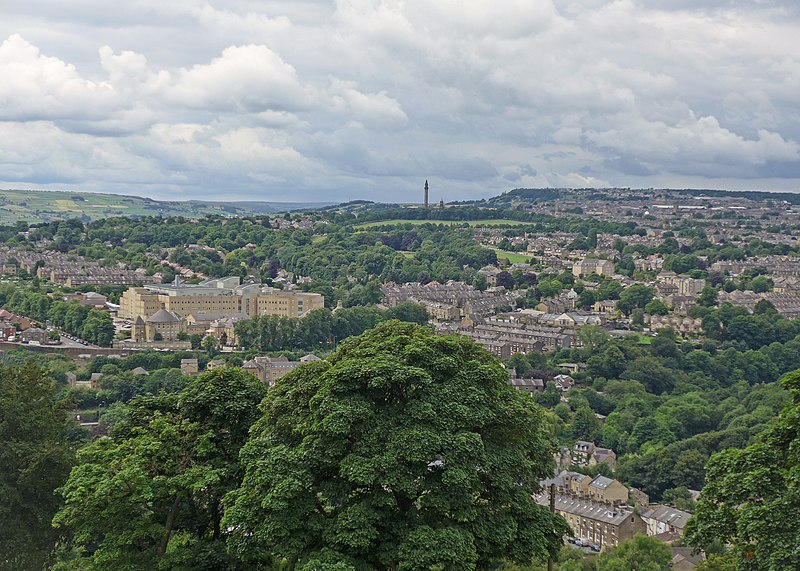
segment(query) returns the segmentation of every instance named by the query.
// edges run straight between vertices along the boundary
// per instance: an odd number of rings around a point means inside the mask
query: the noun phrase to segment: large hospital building
[[[238,276],[207,280],[198,284],[184,284],[177,280],[171,284],[156,284],[130,288],[120,297],[120,308],[118,313],[121,318],[134,320],[138,318],[146,319],[162,309],[183,318],[198,314],[258,316],[273,315],[300,318],[312,310],[324,307],[324,298],[321,294],[277,289],[261,284],[241,284]]]

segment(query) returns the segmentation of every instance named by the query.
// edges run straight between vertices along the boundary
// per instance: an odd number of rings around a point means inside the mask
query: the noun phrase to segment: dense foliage
[[[75,429],[68,419],[64,409],[55,397],[53,382],[41,368],[30,362],[24,366],[10,365],[0,367],[0,522],[0,569],[10,571],[42,569],[56,538],[50,522],[59,505],[55,489],[63,483],[73,463],[76,440]]]
[[[313,310],[301,319],[278,316],[263,316],[237,323],[236,328],[237,344],[241,347],[263,351],[293,350],[297,349],[314,350],[331,348],[348,337],[358,335],[384,321],[397,319],[401,321],[425,325],[430,317],[424,307],[413,303],[402,303],[393,308],[383,309],[362,306],[338,309],[334,312],[327,309]]]
[[[795,371],[784,378],[782,382],[791,395],[791,401],[755,443],[743,449],[731,449],[714,455],[707,464],[708,478],[696,511],[687,531],[687,541],[692,545],[706,549],[721,545],[732,545],[739,569],[746,571],[777,570],[792,570],[800,568],[800,525],[796,517],[800,507],[800,371]]]
[[[181,393],[135,399],[125,410],[109,437],[91,443],[79,452],[79,462],[61,491],[66,503],[53,521],[65,535],[59,547],[59,563],[55,569],[202,569],[215,570],[240,568],[235,559],[227,554],[221,525],[223,496],[240,484],[243,472],[238,461],[239,450],[246,440],[250,426],[259,415],[257,407],[267,388],[251,375],[235,369],[220,369],[196,377]]]
[[[564,361],[582,361],[587,363],[587,371],[576,375],[579,385],[569,393],[569,405],[559,404],[559,399],[547,400],[550,388],[536,397],[541,403],[551,407],[558,417],[557,430],[563,442],[568,445],[576,439],[589,440],[614,450],[619,459],[616,475],[619,479],[646,492],[657,501],[667,491],[672,498],[676,488],[701,489],[705,481],[705,465],[711,455],[727,448],[748,446],[786,403],[788,395],[776,381],[780,376],[795,369],[800,361],[800,338],[795,336],[783,343],[765,337],[769,344],[751,350],[734,340],[698,345],[682,341],[666,330],[651,338],[633,334],[623,338],[612,338],[598,328],[588,327],[581,330],[583,349],[562,351],[555,355],[550,365],[543,365],[539,357],[514,359],[518,370],[539,369],[536,374],[545,378],[553,374],[552,364]],[[775,331],[791,331],[797,323],[774,316]],[[748,321],[762,318],[758,315],[736,317]],[[601,424],[590,412],[602,415],[606,418]]]
[[[426,328],[393,321],[343,343],[329,360],[313,363],[281,379],[266,398],[263,418],[256,424],[242,457],[248,470],[241,488],[232,494],[223,525],[232,530],[231,547],[244,560],[258,560],[264,552],[289,560],[296,569],[482,569],[499,557],[522,562],[544,557],[560,545],[566,522],[538,506],[530,495],[550,471],[552,444],[544,428],[542,414],[531,401],[506,384],[506,374],[489,355],[465,338],[436,336]]]

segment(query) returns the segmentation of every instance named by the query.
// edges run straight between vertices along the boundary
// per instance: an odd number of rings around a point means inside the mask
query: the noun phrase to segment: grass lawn
[[[355,228],[367,228],[379,226],[408,224],[415,225],[431,224],[458,225],[466,224],[473,227],[478,226],[513,226],[528,225],[532,223],[505,219],[493,219],[470,221],[436,220],[414,220],[401,219],[397,220],[391,220],[371,222],[356,225]]]
[[[529,263],[531,258],[530,255],[521,254],[517,252],[510,252],[494,248],[491,248],[496,252],[498,259],[505,258],[512,264],[517,263]]]

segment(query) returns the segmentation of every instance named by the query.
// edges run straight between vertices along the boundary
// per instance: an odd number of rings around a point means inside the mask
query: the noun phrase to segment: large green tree
[[[577,440],[581,440],[593,442],[598,442],[601,434],[601,425],[598,418],[591,408],[587,406],[582,406],[577,411],[573,420],[571,427],[573,437]]]
[[[239,450],[246,440],[250,426],[259,416],[258,405],[267,390],[256,378],[237,369],[220,369],[196,377],[192,384],[178,394],[135,398],[112,430],[110,438],[101,438],[79,451],[79,462],[61,491],[66,503],[53,521],[63,532],[57,569],[143,569],[238,569],[238,562],[226,553],[223,529],[220,524],[222,513],[222,497],[240,483],[243,472],[238,461]]]
[[[634,309],[643,309],[654,299],[655,290],[642,284],[635,284],[622,291],[617,307],[629,316]]]
[[[21,366],[0,366],[0,569],[17,571],[32,569],[41,569],[54,544],[55,538],[50,522],[59,505],[55,491],[66,479],[74,459],[74,450],[69,438],[71,426],[65,412],[54,397],[53,383],[38,366],[31,363]]]
[[[698,547],[707,548],[720,544],[732,545],[740,569],[748,571],[774,570],[779,571],[800,569],[800,522],[796,516],[800,511],[800,370],[787,374],[782,381],[783,386],[790,391],[791,401],[756,443],[743,449],[729,449],[714,455],[708,462],[705,488],[686,532],[687,543]]]
[[[633,539],[623,542],[619,546],[601,553],[596,560],[597,571],[671,571],[673,567],[672,562],[672,555],[669,547],[657,539],[637,534]]]
[[[228,544],[242,559],[258,559],[261,553],[270,552],[301,570],[341,570],[486,569],[496,558],[524,562],[556,552],[567,529],[563,520],[537,505],[532,497],[542,477],[551,474],[552,438],[544,429],[543,412],[529,398],[507,385],[507,374],[487,352],[465,337],[436,335],[428,328],[390,321],[343,343],[331,358],[300,369],[279,380],[264,402],[264,412],[242,454],[247,470],[242,487],[231,495],[223,526],[233,532]]]

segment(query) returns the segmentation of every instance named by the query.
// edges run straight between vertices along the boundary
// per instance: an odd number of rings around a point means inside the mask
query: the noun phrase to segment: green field
[[[521,254],[517,252],[510,252],[502,250],[495,248],[490,248],[496,252],[498,259],[507,258],[510,264],[519,263],[529,263],[531,258],[530,255]]]
[[[0,190],[0,224],[13,224],[19,221],[32,223],[74,218],[85,220],[91,220],[116,216],[182,216],[190,218],[199,218],[207,215],[240,216],[251,214],[279,213],[294,209],[320,206],[324,203],[232,202],[183,201],[160,201],[140,197],[110,194],[61,191]]]
[[[455,225],[461,225],[466,224],[473,227],[482,226],[517,226],[531,224],[527,222],[504,219],[491,219],[471,221],[435,220],[419,220],[399,219],[397,220],[391,220],[371,222],[356,225],[357,228],[368,228],[380,226],[399,225],[405,224],[416,225],[432,224]]]

